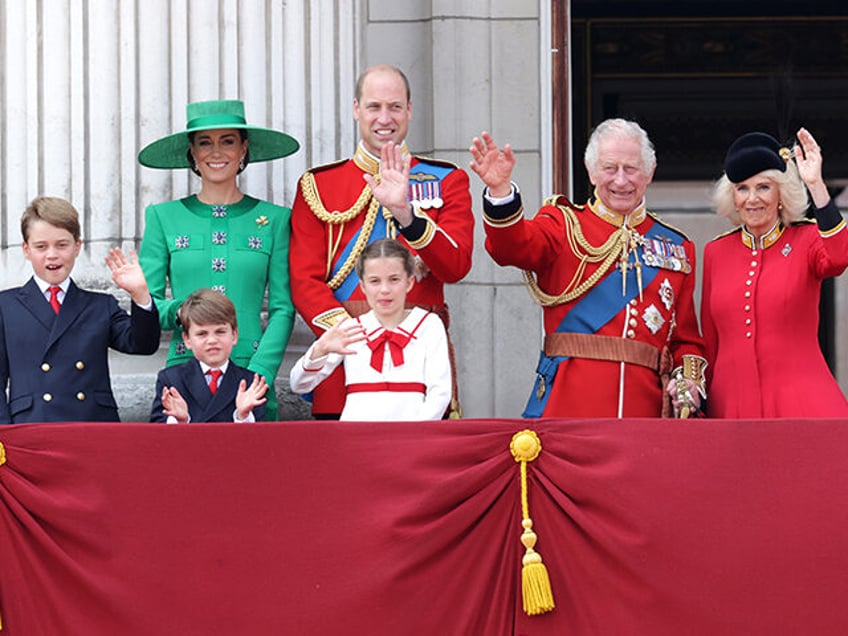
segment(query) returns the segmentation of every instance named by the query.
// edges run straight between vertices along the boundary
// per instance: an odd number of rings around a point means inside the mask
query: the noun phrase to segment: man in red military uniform
[[[586,205],[574,205],[561,196],[551,197],[531,221],[524,218],[519,191],[510,180],[515,160],[509,144],[501,151],[487,132],[472,143],[472,168],[488,186],[484,194],[486,249],[497,263],[522,268],[530,291],[544,308],[545,341],[537,372],[537,380],[523,416],[652,417],[671,414],[671,401],[680,416],[693,414],[703,393],[703,374],[706,363],[694,307],[695,255],[693,243],[676,229],[664,224],[646,209],[644,193],[654,174],[656,162],[653,147],[644,130],[633,122],[617,119],[605,121],[594,130],[586,150],[585,165],[596,191]]]
[[[381,64],[365,70],[357,81],[353,115],[359,126],[361,140],[352,158],[312,169],[301,177],[292,211],[290,258],[293,304],[317,335],[347,316],[363,314],[368,308],[353,266],[364,247],[377,238],[396,237],[415,254],[418,269],[416,282],[406,301],[438,313],[448,326],[447,309],[444,302],[443,285],[461,280],[470,271],[473,246],[473,218],[468,175],[453,164],[410,156],[405,144],[412,109],[408,80],[400,69]],[[345,398],[343,369],[339,369],[313,392],[313,414],[317,417],[339,417]]]

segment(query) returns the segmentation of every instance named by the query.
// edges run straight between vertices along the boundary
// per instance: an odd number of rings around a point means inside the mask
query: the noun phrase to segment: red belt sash
[[[348,394],[354,393],[386,391],[393,392],[413,392],[426,394],[426,386],[424,383],[412,382],[374,382],[372,383],[354,383],[347,385],[346,390]]]

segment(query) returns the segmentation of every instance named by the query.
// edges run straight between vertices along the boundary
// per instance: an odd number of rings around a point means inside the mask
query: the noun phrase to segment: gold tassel
[[[533,523],[529,514],[527,478],[527,463],[536,459],[541,451],[541,443],[535,431],[527,429],[514,435],[510,444],[510,450],[516,462],[520,462],[521,503],[522,507],[522,522],[523,532],[520,539],[526,550],[522,560],[522,590],[523,608],[526,614],[532,616],[552,611],[555,606],[548,572],[540,554],[534,549],[538,538],[533,529]]]

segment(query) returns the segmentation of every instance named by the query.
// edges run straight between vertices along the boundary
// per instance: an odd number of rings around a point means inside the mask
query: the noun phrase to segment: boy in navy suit
[[[112,249],[106,259],[115,283],[130,294],[132,300],[131,315],[122,310],[112,295],[79,289],[69,277],[81,248],[79,215],[73,205],[64,199],[40,196],[33,200],[22,215],[21,226],[24,256],[31,262],[34,275],[24,286],[0,292],[0,423],[83,421],[119,421],[117,405],[112,392],[108,363],[109,348],[126,353],[150,355],[158,350],[160,335],[159,318],[141,268],[131,252],[127,258],[120,249]]]
[[[160,371],[157,378],[156,393],[150,416],[152,422],[183,423],[188,422],[251,422],[264,420],[265,397],[268,387],[263,377],[233,363],[230,359],[231,352],[238,339],[238,332],[235,306],[225,295],[210,289],[201,289],[188,296],[179,309],[178,318],[182,326],[183,344],[195,354],[192,360]]]

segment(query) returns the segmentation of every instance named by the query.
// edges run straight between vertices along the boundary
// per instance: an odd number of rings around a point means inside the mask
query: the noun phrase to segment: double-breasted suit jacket
[[[167,422],[167,417],[163,412],[161,397],[163,387],[175,387],[187,403],[191,422],[232,422],[236,406],[235,401],[240,381],[245,380],[248,385],[253,381],[254,372],[230,362],[225,373],[220,379],[216,393],[212,395],[197,358],[188,362],[161,370],[158,375],[156,385],[156,393],[151,410],[150,422]],[[256,421],[263,421],[265,417],[265,404],[253,408],[253,416]]]
[[[0,401],[0,423],[77,421],[119,421],[118,410],[111,386],[107,354],[110,348],[129,354],[152,354],[158,350],[160,335],[159,319],[155,306],[149,312],[133,304],[130,315],[124,311],[112,295],[82,290],[71,281],[59,313],[54,312],[33,278],[23,286],[0,292],[0,386],[9,390]]]

